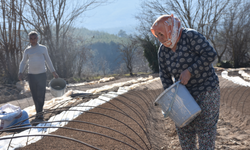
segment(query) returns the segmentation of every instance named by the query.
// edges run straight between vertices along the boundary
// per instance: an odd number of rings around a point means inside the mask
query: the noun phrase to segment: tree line
[[[95,8],[108,2],[108,0],[84,0],[82,1],[74,0],[5,0],[0,0],[0,73],[2,82],[7,83],[14,81],[17,81],[18,68],[23,54],[23,50],[27,47],[29,43],[27,34],[32,30],[39,32],[39,43],[46,45],[49,50],[49,54],[56,70],[60,76],[64,78],[71,77],[76,72],[81,75],[83,65],[91,53],[86,40],[79,35],[74,35],[74,28],[73,26],[75,22],[84,12]]]
[[[74,24],[79,17],[85,12],[89,10],[94,9],[103,4],[107,4],[110,0],[84,0],[82,1],[76,0],[0,0],[0,20],[0,75],[1,83],[14,83],[18,80],[17,76],[24,49],[29,45],[28,33],[33,30],[37,31],[39,34],[39,43],[47,46],[50,57],[56,70],[60,77],[65,78],[69,78],[77,75],[78,77],[114,73],[123,73],[132,72],[131,67],[129,71],[126,61],[123,57],[124,52],[121,47],[125,45],[120,42],[125,42],[128,37],[124,31],[119,33],[116,35],[112,35],[102,32],[92,32],[83,28],[75,28]],[[142,49],[141,52],[132,53],[138,59],[130,59],[129,63],[138,64],[133,68],[137,68],[138,71],[143,70],[143,66],[147,70],[147,63],[145,63],[145,58],[140,59],[142,55]]]
[[[18,69],[22,56],[23,50],[27,47],[29,43],[27,35],[31,30],[36,30],[40,36],[40,43],[47,46],[54,66],[60,77],[67,78],[75,76],[105,75],[112,73],[130,73],[132,76],[134,72],[139,71],[147,72],[151,70],[154,72],[158,72],[157,52],[160,45],[159,41],[150,33],[150,28],[153,23],[160,15],[172,13],[182,21],[183,27],[195,29],[203,34],[214,47],[218,55],[218,65],[226,67],[249,67],[250,63],[250,53],[249,49],[250,31],[250,4],[249,0],[188,0],[184,1],[176,0],[148,0],[142,1],[140,10],[136,17],[140,22],[137,28],[138,33],[133,35],[127,35],[125,31],[120,30],[117,35],[112,35],[102,32],[96,31],[95,33],[83,28],[78,29],[74,27],[74,23],[84,12],[97,7],[108,2],[108,0],[86,0],[82,1],[74,0],[73,1],[65,0],[0,0],[0,65],[1,82],[9,83],[17,80]]]

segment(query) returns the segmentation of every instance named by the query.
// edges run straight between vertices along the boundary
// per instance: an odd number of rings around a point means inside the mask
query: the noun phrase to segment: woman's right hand
[[[191,74],[188,70],[187,68],[186,70],[185,70],[181,73],[180,78],[181,84],[186,85],[190,79],[191,78]]]

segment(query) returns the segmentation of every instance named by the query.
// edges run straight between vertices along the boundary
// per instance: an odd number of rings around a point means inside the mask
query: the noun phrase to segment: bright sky
[[[114,0],[113,2],[104,6],[100,6],[94,9],[95,10],[87,11],[85,14],[85,16],[77,26],[80,27],[84,27],[90,30],[96,30],[105,31],[110,33],[117,34],[120,29],[124,30],[128,33],[133,32],[135,27],[139,24],[137,20],[135,19],[135,15],[138,14],[141,2],[141,0]]]

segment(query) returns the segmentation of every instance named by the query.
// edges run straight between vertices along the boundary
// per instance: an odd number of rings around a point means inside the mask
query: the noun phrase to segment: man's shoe
[[[42,118],[37,118],[37,120],[36,118],[37,122],[43,122],[45,120]]]
[[[43,121],[45,120],[36,118],[34,119],[30,122],[32,125],[36,125],[42,122],[45,122]]]
[[[43,120],[44,119],[43,115],[41,116],[36,116],[35,119],[42,119]]]

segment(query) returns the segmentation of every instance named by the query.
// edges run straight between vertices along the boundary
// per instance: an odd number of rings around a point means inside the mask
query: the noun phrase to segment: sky
[[[77,27],[84,27],[90,30],[95,30],[104,31],[113,34],[117,34],[121,29],[125,31],[128,34],[135,32],[135,27],[140,23],[135,19],[135,15],[138,14],[140,8],[141,0],[113,0],[113,2],[109,4],[103,5],[105,6],[100,6],[92,10],[85,12],[83,19],[80,20],[79,24],[77,24]]]

